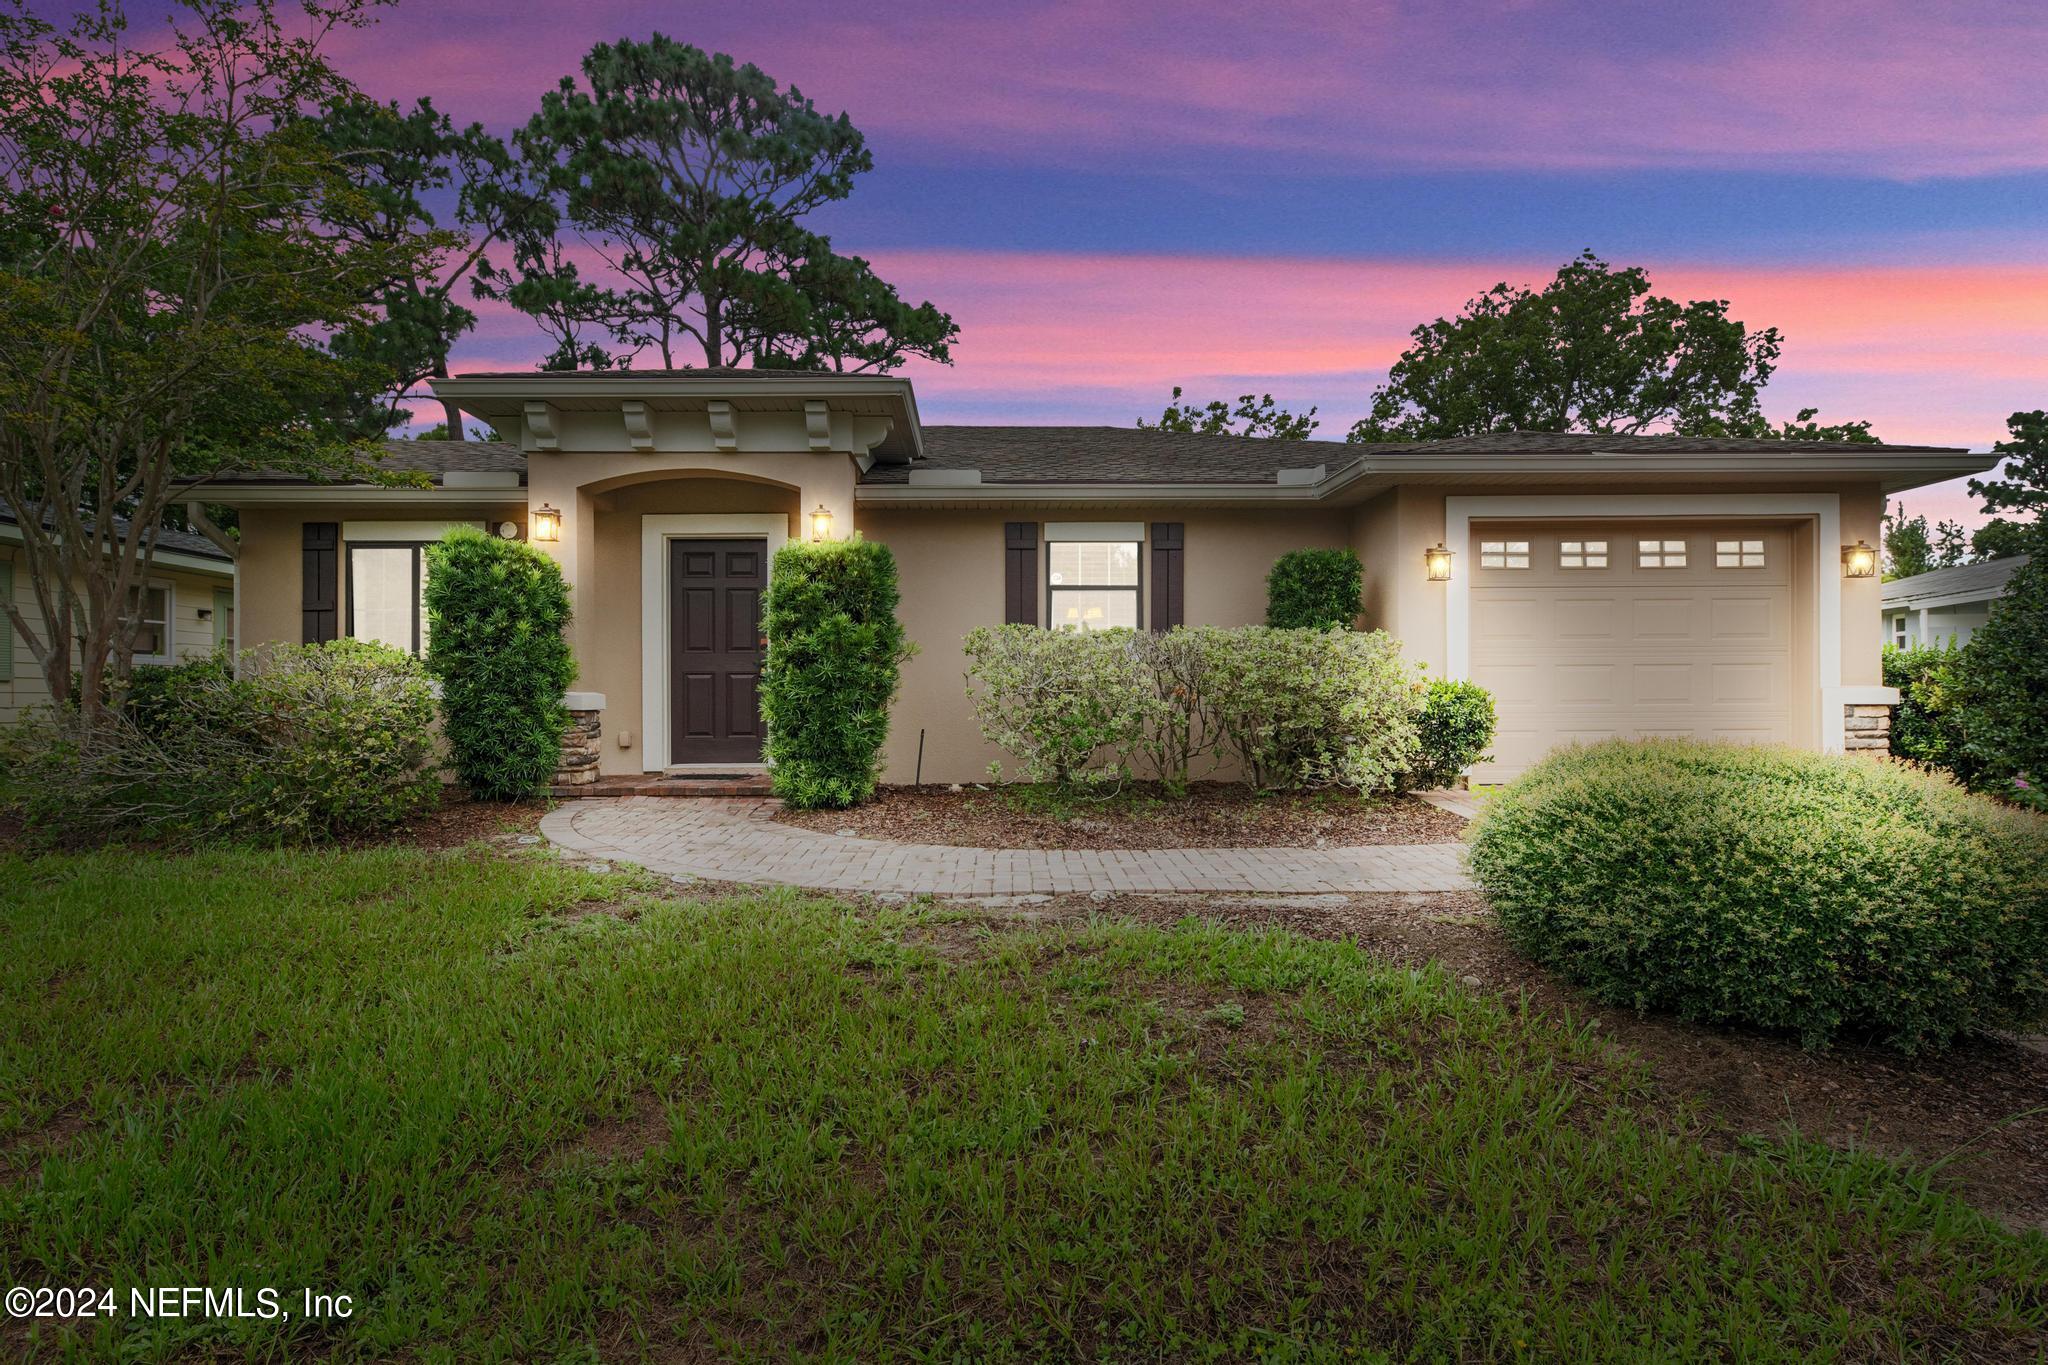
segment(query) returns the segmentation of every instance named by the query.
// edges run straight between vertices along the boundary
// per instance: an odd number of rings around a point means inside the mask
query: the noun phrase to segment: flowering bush
[[[1795,1033],[1808,1047],[1853,1034],[1909,1052],[1941,1047],[1974,1030],[2029,1024],[2048,1007],[2048,821],[1968,794],[1947,778],[1904,765],[1786,750],[1670,740],[1608,743],[1560,751],[1488,802],[1470,829],[1471,866],[1516,945],[1608,1002]]]

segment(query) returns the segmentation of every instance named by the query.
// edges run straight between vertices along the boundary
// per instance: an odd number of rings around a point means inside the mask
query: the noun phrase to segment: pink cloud
[[[1813,0],[1697,8],[1482,4],[1467,0],[1424,6],[1320,0],[1108,5],[1062,0],[989,7],[912,3],[854,14],[784,0],[678,14],[620,0],[534,8],[514,19],[502,2],[446,0],[402,9],[379,28],[345,38],[344,65],[380,95],[408,99],[425,90],[463,118],[520,118],[595,40],[664,29],[683,39],[733,52],[897,142],[1042,163],[1201,167],[1206,153],[1249,150],[1274,158],[1273,169],[1734,167],[1932,177],[2028,170],[2048,166],[2048,110],[2037,75],[2048,50],[2048,10],[1995,0],[1953,5]]]

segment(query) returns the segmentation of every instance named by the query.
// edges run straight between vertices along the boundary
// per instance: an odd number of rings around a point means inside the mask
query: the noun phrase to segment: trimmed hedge
[[[561,739],[569,719],[562,699],[577,670],[564,632],[570,618],[569,593],[558,564],[544,552],[521,542],[498,539],[471,527],[457,527],[428,549],[425,597],[429,620],[427,667],[442,683],[442,709],[452,768],[474,798],[517,801],[547,784],[561,762]]]
[[[1312,548],[1287,552],[1277,559],[1268,577],[1267,627],[1282,629],[1351,630],[1362,611],[1362,565],[1356,553],[1349,549]]]
[[[1978,1030],[2029,1024],[2048,1009],[2048,821],[1969,795],[1944,777],[1899,764],[1786,750],[1671,740],[1605,743],[1560,751],[1488,802],[1468,833],[1472,869],[1516,946],[1607,1002],[1795,1034],[1809,1048],[1843,1037],[1866,1037],[1907,1053],[1939,1048]]]
[[[1417,746],[1409,769],[1402,782],[1410,790],[1449,787],[1469,765],[1481,760],[1496,731],[1497,718],[1493,697],[1485,688],[1468,681],[1435,680],[1426,687],[1423,705],[1416,719]]]
[[[876,786],[901,664],[914,653],[895,614],[900,599],[897,567],[888,547],[855,536],[842,542],[787,542],[775,555],[764,612],[767,653],[762,672],[760,698],[767,734],[766,753],[775,792],[795,808],[843,808],[870,798]]]

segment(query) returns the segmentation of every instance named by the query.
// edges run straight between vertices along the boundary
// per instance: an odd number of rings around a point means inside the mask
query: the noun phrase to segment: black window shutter
[[[1185,624],[1184,577],[1184,523],[1152,523],[1150,528],[1151,548],[1151,605],[1150,628],[1155,631],[1163,631]]]
[[[1038,524],[1029,522],[1005,523],[1005,623],[1038,624],[1039,583],[1037,570]]]
[[[306,522],[303,526],[302,551],[302,641],[309,644],[329,642],[337,638],[339,622],[338,611],[339,523]]]

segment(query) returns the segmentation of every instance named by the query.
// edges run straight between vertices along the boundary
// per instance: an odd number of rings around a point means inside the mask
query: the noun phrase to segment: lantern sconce
[[[833,521],[833,512],[821,502],[810,515],[810,537],[813,542],[823,542],[830,539]]]
[[[1870,578],[1876,576],[1878,561],[1877,550],[1860,538],[1855,544],[1843,546],[1841,554],[1844,576],[1850,578]]]
[[[533,510],[530,515],[531,538],[537,542],[559,542],[561,530],[561,512],[544,502],[539,508]]]
[[[1451,579],[1453,553],[1440,541],[1437,545],[1425,551],[1425,563],[1428,582],[1446,582]]]

